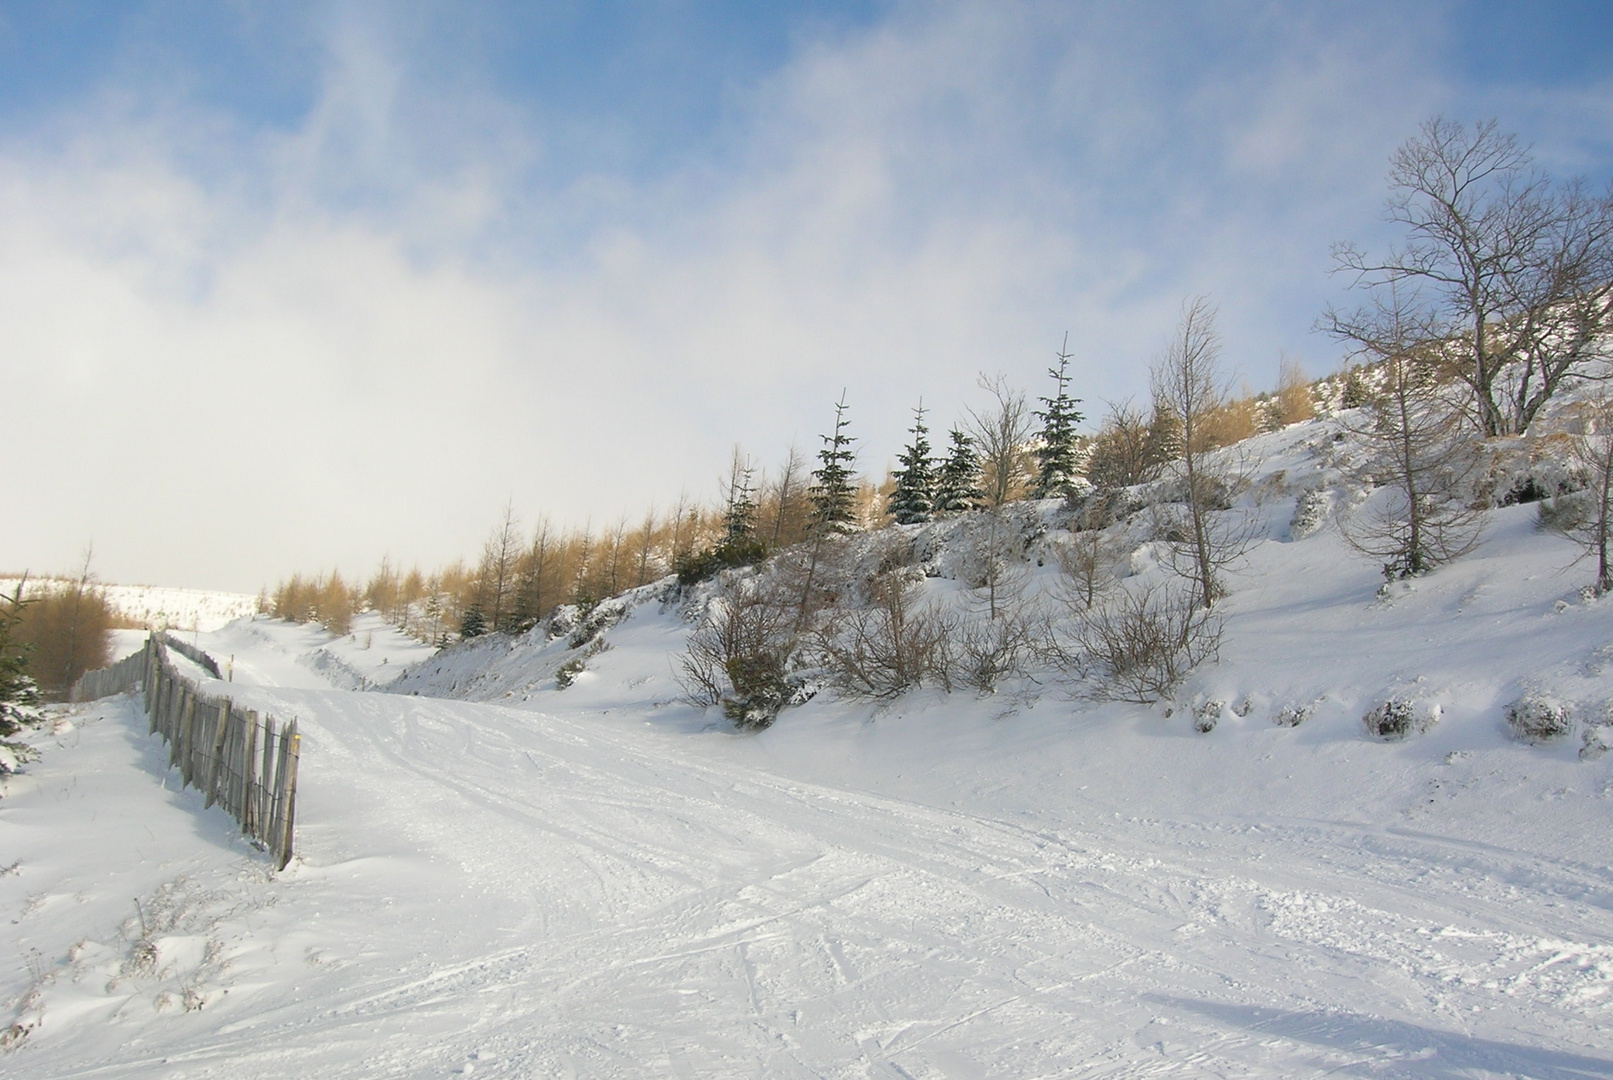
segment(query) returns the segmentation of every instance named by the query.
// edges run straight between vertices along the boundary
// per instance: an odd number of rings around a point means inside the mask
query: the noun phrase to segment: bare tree
[[[1490,120],[1468,127],[1436,116],[1392,158],[1387,218],[1407,231],[1406,243],[1375,259],[1348,243],[1334,246],[1335,268],[1374,292],[1397,287],[1396,305],[1413,309],[1432,341],[1440,342],[1458,376],[1468,385],[1478,427],[1487,436],[1523,433],[1559,387],[1599,353],[1603,336],[1613,327],[1613,193],[1593,198],[1579,179],[1559,184],[1534,167],[1528,149]],[[1379,330],[1374,307],[1348,314],[1328,308],[1320,325],[1335,336],[1363,345]]]
[[[996,620],[1008,614],[1019,583],[1022,553],[1004,518],[1004,507],[1010,502],[1024,497],[1033,474],[1033,457],[1029,445],[1033,430],[1033,415],[1024,392],[1014,389],[1001,374],[994,377],[980,374],[977,385],[988,394],[988,402],[980,408],[966,408],[968,430],[978,454],[981,471],[980,494],[987,516],[987,534],[979,552],[984,560],[976,587],[983,591],[989,619]]]
[[[541,518],[534,530],[533,539],[520,561],[515,604],[515,629],[520,632],[529,629],[548,614],[559,601],[561,590],[557,580],[561,572],[561,555],[559,540],[547,516]]]
[[[106,666],[110,659],[114,615],[91,569],[92,553],[87,549],[79,574],[64,587],[43,589],[29,598],[19,591],[11,614],[21,616],[14,640],[16,647],[33,652],[27,667],[48,699],[64,701],[73,683],[86,671]]]
[[[1194,584],[1199,604],[1207,609],[1225,592],[1224,571],[1241,556],[1251,536],[1251,521],[1247,517],[1230,514],[1232,492],[1240,478],[1224,456],[1218,461],[1210,457],[1208,420],[1223,406],[1228,392],[1219,367],[1220,337],[1214,326],[1215,311],[1203,296],[1185,303],[1176,333],[1150,372],[1156,412],[1166,415],[1181,434],[1171,466],[1181,495],[1180,509],[1163,509],[1159,530],[1171,568]]]
[[[605,571],[605,593],[606,597],[618,595],[622,590],[622,572],[627,532],[627,517],[625,511],[606,535],[604,539],[607,549]]]
[[[1116,584],[1115,565],[1118,553],[1115,543],[1110,539],[1096,521],[1088,521],[1055,549],[1059,575],[1059,595],[1072,608],[1092,608]]]
[[[1540,521],[1543,527],[1559,532],[1578,543],[1597,564],[1596,581],[1592,587],[1598,597],[1613,591],[1613,567],[1609,558],[1610,537],[1613,533],[1613,399],[1601,396],[1591,404],[1589,415],[1582,418],[1586,428],[1575,438],[1571,457],[1586,482],[1586,489],[1557,497],[1540,504]]]
[[[479,574],[478,602],[490,628],[508,632],[511,628],[510,621],[516,614],[517,566],[523,545],[521,539],[518,520],[511,501],[507,501],[502,521],[485,543]]]
[[[1103,488],[1127,487],[1156,480],[1168,462],[1176,440],[1164,434],[1174,430],[1167,425],[1156,423],[1128,400],[1109,404],[1107,414],[1093,443],[1086,474],[1092,483]]]
[[[808,507],[805,497],[805,476],[806,462],[797,446],[791,444],[776,479],[769,487],[768,500],[771,506],[771,520],[765,527],[770,546],[775,549],[799,541],[805,532]]]
[[[1311,381],[1298,360],[1284,355],[1280,361],[1278,387],[1275,396],[1277,422],[1284,426],[1310,419],[1315,415],[1315,402],[1311,390]]]
[[[1355,429],[1368,448],[1367,479],[1386,488],[1371,506],[1340,521],[1345,539],[1360,552],[1382,559],[1386,578],[1420,575],[1471,550],[1478,543],[1483,517],[1461,498],[1477,459],[1469,440],[1464,437],[1462,414],[1439,382],[1437,346],[1429,344],[1428,326],[1416,310],[1397,303],[1397,292],[1391,289],[1386,303],[1376,307],[1361,340],[1362,351],[1379,360],[1383,378],[1380,390],[1369,405],[1366,424]]]
[[[1032,474],[1032,455],[1029,448],[1033,417],[1024,392],[1012,388],[1003,376],[989,377],[981,373],[977,383],[990,399],[981,408],[966,408],[968,433],[973,437],[982,472],[981,490],[985,507],[994,509],[1022,497]]]
[[[656,508],[652,504],[646,513],[635,535],[637,545],[634,587],[641,587],[650,580],[651,561],[657,528]]]

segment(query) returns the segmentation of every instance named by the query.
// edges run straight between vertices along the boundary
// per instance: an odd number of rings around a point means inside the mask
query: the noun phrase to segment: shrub
[[[1570,735],[1574,729],[1574,722],[1567,707],[1560,701],[1545,695],[1527,693],[1504,708],[1505,721],[1516,739],[1533,744],[1545,743]]]
[[[1003,680],[1022,674],[1026,657],[1032,652],[1035,640],[1033,620],[1016,608],[999,613],[998,618],[966,617],[954,626],[953,659],[953,679],[983,694],[994,693]]]
[[[1362,718],[1370,734],[1386,741],[1397,741],[1426,731],[1438,720],[1441,710],[1438,705],[1423,707],[1410,699],[1390,698],[1373,707]]]
[[[703,620],[690,635],[688,649],[680,661],[679,680],[690,702],[702,707],[721,705],[726,716],[742,730],[759,730],[770,726],[784,706],[791,702],[798,687],[787,672],[796,641],[794,607],[781,602],[756,581],[742,583],[727,595],[714,601]]]
[[[815,634],[815,644],[831,681],[838,689],[856,696],[890,698],[929,682],[950,690],[953,622],[933,606],[918,606],[922,577],[916,578],[900,570],[878,575],[869,585],[870,606],[836,613]]]
[[[1210,610],[1194,605],[1189,595],[1158,585],[1148,585],[1134,589],[1121,589],[1107,602],[1074,612],[1068,639],[1055,628],[1048,634],[1048,658],[1087,683],[1085,693],[1092,698],[1150,704],[1172,695],[1195,665],[1218,654],[1224,621]]]
[[[1194,709],[1193,728],[1199,733],[1206,734],[1214,730],[1226,706],[1226,702],[1218,700],[1209,700],[1201,703]]]
[[[1326,491],[1313,489],[1305,492],[1298,498],[1289,525],[1289,536],[1291,540],[1302,540],[1316,533],[1327,518],[1332,501],[1330,496]]]
[[[1309,719],[1315,708],[1309,704],[1296,705],[1290,704],[1280,708],[1273,718],[1274,723],[1279,726],[1296,727]]]
[[[13,632],[17,644],[32,652],[27,666],[46,700],[65,700],[72,685],[84,672],[107,666],[111,656],[111,629],[115,620],[111,607],[99,589],[80,581],[66,589],[43,592],[25,602],[20,621]]]
[[[586,661],[579,656],[567,661],[558,668],[556,674],[556,681],[557,689],[564,690],[573,685],[577,677],[586,670]]]
[[[754,565],[764,560],[767,555],[766,543],[752,536],[738,536],[725,539],[722,543],[695,553],[689,553],[676,560],[674,567],[679,585],[687,587],[714,577],[723,570]]]

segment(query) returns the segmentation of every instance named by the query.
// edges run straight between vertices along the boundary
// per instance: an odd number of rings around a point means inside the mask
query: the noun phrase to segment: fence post
[[[219,718],[211,742],[210,751],[207,758],[207,785],[204,806],[211,807],[217,800],[220,765],[224,742],[233,710],[232,700],[225,698],[220,704]]]
[[[250,722],[246,729],[242,757],[242,796],[239,817],[244,835],[254,835],[255,801],[253,795],[254,780],[253,775],[257,750],[258,718],[256,713],[252,713]]]
[[[293,853],[296,781],[300,754],[300,736],[296,732],[296,723],[294,719],[290,726],[290,742],[286,764],[286,783],[285,808],[283,818],[283,828],[279,837],[281,844],[279,859],[279,869],[283,870],[288,865]]]
[[[258,811],[256,815],[256,828],[251,831],[266,846],[273,846],[273,825],[269,819],[269,809],[273,808],[274,792],[271,787],[274,777],[274,716],[268,716],[263,723],[263,763],[258,769]]]
[[[199,703],[198,696],[194,691],[187,695],[186,707],[182,716],[179,737],[176,741],[176,746],[179,756],[179,763],[182,781],[182,785],[190,785],[192,781],[192,746],[194,739],[194,732]]]

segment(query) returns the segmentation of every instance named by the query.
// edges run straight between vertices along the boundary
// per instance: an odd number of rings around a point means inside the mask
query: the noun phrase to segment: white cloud
[[[328,32],[329,66],[315,107],[293,131],[250,132],[194,101],[135,108],[113,94],[62,117],[63,135],[0,145],[0,390],[11,405],[9,509],[0,525],[0,563],[60,568],[91,536],[109,577],[244,588],[329,564],[364,573],[382,554],[432,564],[473,552],[508,496],[526,513],[600,522],[689,491],[708,496],[733,441],[769,461],[793,438],[810,451],[844,385],[868,469],[880,470],[898,447],[920,393],[943,426],[971,395],[975,372],[1003,370],[1033,387],[1068,328],[1087,401],[1135,393],[1185,294],[1207,291],[1220,301],[1229,354],[1258,385],[1271,380],[1279,350],[1328,352],[1304,333],[1325,292],[1326,242],[1370,231],[1384,156],[1447,91],[1419,65],[1414,22],[1382,11],[1329,22],[1262,7],[1210,28],[1240,51],[1228,65],[1192,52],[1202,27],[1153,28],[1130,8],[962,4],[900,6],[872,29],[806,41],[793,61],[739,99],[729,136],[649,176],[563,168],[529,104],[497,97],[479,79],[431,69],[429,34],[359,21],[347,8]]]

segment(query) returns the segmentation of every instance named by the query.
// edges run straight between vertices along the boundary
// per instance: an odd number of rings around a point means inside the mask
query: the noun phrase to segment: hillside
[[[1254,538],[1230,576],[1220,651],[1157,705],[1092,701],[1079,677],[1034,664],[990,694],[925,687],[885,701],[849,699],[826,685],[759,734],[738,734],[718,710],[691,707],[676,675],[692,626],[747,574],[679,593],[668,580],[511,640],[494,634],[431,654],[373,623],[342,639],[259,617],[195,635],[202,647],[235,661],[228,692],[241,705],[299,719],[305,737],[298,858],[279,876],[173,776],[132,700],[112,699],[64,713],[27,776],[10,779],[0,809],[8,866],[0,877],[3,949],[26,960],[0,987],[20,1027],[6,1065],[30,1076],[898,1076],[1613,1077],[1613,757],[1596,754],[1612,696],[1613,602],[1585,598],[1577,547],[1537,528],[1534,504],[1490,510],[1476,551],[1428,576],[1392,583],[1344,542],[1331,516],[1295,514],[1301,501],[1349,506],[1362,496],[1345,427],[1320,419],[1245,444],[1247,479],[1235,502]],[[907,565],[938,610],[969,612],[981,522],[968,518],[852,539],[837,573]],[[1024,552],[1018,595],[1055,597],[1062,507],[1045,502],[1014,512]],[[1107,529],[1132,583],[1165,575],[1141,509]],[[1513,737],[1505,707],[1524,699],[1565,705],[1573,730],[1537,745]],[[1504,490],[1559,466],[1523,443],[1500,448],[1483,481]],[[1428,730],[1394,742],[1370,735],[1362,715],[1389,697],[1407,701]]]

